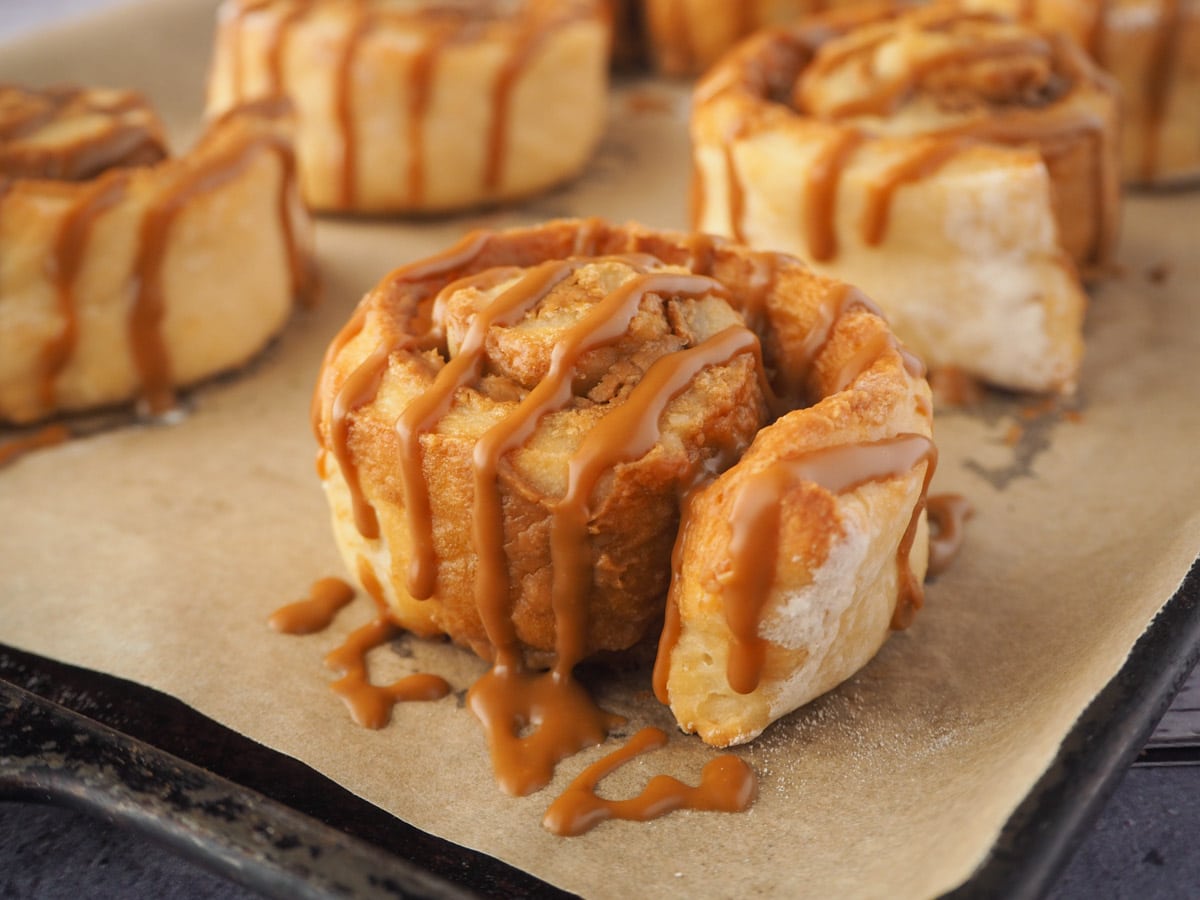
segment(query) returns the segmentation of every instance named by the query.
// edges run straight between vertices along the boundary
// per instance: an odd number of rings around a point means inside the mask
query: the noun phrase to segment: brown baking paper
[[[445,246],[471,227],[521,224],[573,213],[683,228],[686,178],[685,87],[644,82],[615,92],[609,134],[587,174],[578,183],[508,212],[407,223],[324,221],[317,236],[326,296],[319,310],[298,313],[276,343],[245,371],[189,393],[190,414],[178,425],[131,425],[27,456],[0,473],[0,642],[158,687],[234,729],[311,765],[363,797],[428,831],[497,856],[562,887],[592,896],[929,896],[961,884],[984,858],[1006,819],[1044,771],[1080,712],[1114,673],[1200,551],[1200,365],[1200,254],[1195,239],[1200,193],[1133,196],[1126,205],[1120,276],[1096,291],[1087,324],[1087,358],[1074,414],[1041,408],[1029,398],[992,397],[980,410],[940,412],[936,427],[942,457],[933,490],[968,494],[976,509],[964,551],[952,569],[929,587],[925,611],[852,681],[775,725],[741,753],[761,776],[760,798],[748,814],[678,813],[649,824],[607,823],[582,838],[553,838],[539,824],[544,810],[567,781],[616,742],[567,760],[551,787],[527,798],[507,798],[493,784],[482,733],[461,698],[483,663],[448,645],[405,639],[372,655],[376,680],[424,669],[447,675],[456,694],[437,702],[399,706],[390,725],[376,732],[356,727],[331,691],[320,658],[371,611],[359,600],[326,633],[300,638],[275,635],[264,624],[271,610],[304,595],[315,578],[342,573],[314,466],[307,406],[323,348],[364,290],[395,266]],[[182,140],[197,132],[212,28],[212,3],[190,1],[121,10],[92,27],[56,32],[0,51],[0,77],[40,83],[73,80],[144,89]],[[630,718],[625,734],[647,723],[671,728],[670,716],[650,698],[645,662],[589,671],[603,703]],[[713,751],[675,731],[669,745],[614,774],[604,790],[626,797],[659,771],[694,782]]]

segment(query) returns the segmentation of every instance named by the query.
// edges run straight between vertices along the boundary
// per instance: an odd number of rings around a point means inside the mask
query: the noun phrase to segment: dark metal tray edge
[[[352,794],[304,764],[241,736],[173,699],[147,687],[0,646],[0,797],[54,802],[81,808],[139,831],[247,887],[276,897],[390,896],[445,898],[472,896],[568,897],[572,896],[497,859],[426,834]],[[1048,891],[1200,657],[1200,558],[1132,650],[1121,669],[1078,719],[1051,765],[1007,822],[988,856],[970,878],[947,897],[1041,897]]]
[[[1140,756],[1147,740],[1200,658],[1200,560],[1198,556],[1176,592],[1141,635],[1119,671],[1086,708],[1064,740],[1053,762],[1008,820],[988,856],[967,882],[944,896],[956,900],[972,898],[1038,898],[1048,892],[1129,768]]]

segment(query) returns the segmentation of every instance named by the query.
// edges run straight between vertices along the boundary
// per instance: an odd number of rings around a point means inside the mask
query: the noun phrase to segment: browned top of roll
[[[1055,211],[1063,247],[1088,272],[1100,271],[1111,258],[1118,224],[1119,182],[1116,164],[1116,89],[1110,78],[1067,35],[988,12],[973,12],[946,1],[920,6],[884,1],[836,11],[753,36],[716,65],[696,87],[693,138],[723,143],[803,122],[842,132],[829,180],[836,180],[837,169],[865,141],[877,139],[921,139],[916,170],[933,170],[964,148],[981,143],[1038,148],[1056,186]]]

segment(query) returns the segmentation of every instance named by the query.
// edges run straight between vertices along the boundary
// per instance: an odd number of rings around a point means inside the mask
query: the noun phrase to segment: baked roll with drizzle
[[[804,16],[853,5],[863,0],[738,0],[629,0],[640,4],[647,53],[655,68],[665,74],[677,76],[694,76],[704,72],[741,39],[764,27],[782,25]]]
[[[169,158],[161,123],[141,98],[132,92],[69,87],[40,91],[4,85],[0,89],[0,303],[0,421],[27,423],[57,414],[137,400],[153,415],[171,408],[176,389],[246,363],[281,329],[296,298],[310,290],[310,224],[295,186],[289,109],[281,101],[239,107],[213,123],[188,154]]]
[[[219,9],[215,53],[209,84],[208,109],[217,113],[248,99],[285,94],[298,111],[298,154],[304,198],[316,210],[372,213],[446,211],[525,197],[579,174],[605,127],[610,26],[602,0],[428,0],[344,2],[340,0],[226,0]]]
[[[331,507],[335,535],[349,569],[400,625],[422,635],[445,634],[493,662],[501,673],[549,663],[560,691],[579,661],[598,651],[630,648],[659,626],[668,590],[673,598],[660,654],[660,691],[685,728],[718,745],[749,739],[771,721],[855,672],[919,604],[926,561],[925,490],[934,465],[929,389],[920,363],[899,344],[874,306],[856,290],[813,273],[797,260],[704,237],[569,219],[523,230],[475,233],[439,256],[398,268],[366,296],[327,352],[313,401],[319,469]]]
[[[1196,0],[967,0],[971,8],[998,10],[1024,21],[1062,30],[1072,36],[1100,66],[1113,75],[1120,88],[1121,110],[1120,151],[1123,179],[1132,184],[1168,184],[1194,180],[1200,175],[1200,70],[1195,62],[1200,56],[1200,2]]]
[[[1071,391],[1077,377],[1085,299],[1075,271],[1100,271],[1110,262],[1117,229],[1116,103],[1111,83],[1068,37],[1011,22],[994,14],[965,12],[943,3],[917,9],[877,5],[846,10],[750,38],[710,71],[696,87],[691,124],[694,158],[693,227],[799,255],[819,270],[859,285],[883,307],[900,336],[934,368],[952,366],[991,384],[1028,391]]]

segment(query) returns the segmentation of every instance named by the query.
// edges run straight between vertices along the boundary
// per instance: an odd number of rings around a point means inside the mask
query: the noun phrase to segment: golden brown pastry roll
[[[663,643],[663,691],[684,727],[722,744],[762,729],[759,694],[792,677],[774,648],[795,662],[802,627],[778,628],[779,614],[791,622],[845,617],[845,636],[819,650],[824,690],[857,670],[918,601],[924,568],[923,487],[933,464],[929,392],[918,361],[902,349],[872,305],[856,291],[812,273],[796,260],[708,238],[574,220],[514,231],[474,233],[442,255],[398,268],[367,295],[328,351],[313,401],[319,470],[332,508],[335,535],[349,569],[402,626],[422,634],[443,633],[495,661],[551,659],[564,678],[588,654],[631,647],[659,625],[671,580],[676,581],[672,637]],[[731,693],[721,725],[712,728],[692,713],[714,691]],[[812,583],[852,597],[841,609],[794,599]],[[748,641],[768,656],[754,686],[740,646]],[[764,592],[737,584],[751,568]],[[774,719],[791,707],[776,701],[767,714]],[[735,657],[732,689],[722,663]],[[718,547],[734,527],[733,547]]]
[[[860,286],[884,308],[900,336],[933,367],[954,366],[989,383],[1022,390],[1070,390],[1077,376],[1085,300],[1074,267],[1096,269],[1109,261],[1117,228],[1116,111],[1111,85],[1066,37],[1022,26],[992,14],[963,12],[953,5],[938,4],[923,8],[861,7],[754,36],[714,67],[696,88],[691,127],[694,150],[693,227],[800,255],[818,269]]]
[[[1121,110],[1120,150],[1122,174],[1127,182],[1138,184],[1166,184],[1195,179],[1200,173],[1200,69],[1200,3],[1195,0],[966,0],[971,8],[995,10],[1068,33],[1089,52],[1099,65],[1114,76],[1120,88]]]
[[[683,76],[700,74],[706,70],[737,42],[758,29],[787,23],[807,15],[853,5],[861,0],[693,0],[636,0],[640,5],[648,53],[655,67],[665,74]]]
[[[53,415],[137,399],[152,413],[171,407],[175,389],[245,363],[282,327],[295,297],[309,290],[309,224],[296,190],[287,105],[276,103],[240,108],[214,123],[189,154],[167,159],[161,125],[136,94],[66,87],[39,92],[11,86],[0,88],[0,369],[0,421],[25,423]]]
[[[610,23],[602,0],[522,0],[482,2],[343,2],[339,0],[227,0],[221,5],[208,98],[208,110],[216,113],[247,99],[285,93],[298,111],[298,154],[304,199],[314,208],[327,211],[372,212],[444,211],[527,196],[578,174],[592,153],[605,124]]]

